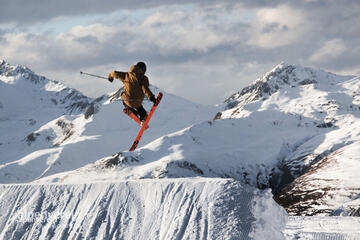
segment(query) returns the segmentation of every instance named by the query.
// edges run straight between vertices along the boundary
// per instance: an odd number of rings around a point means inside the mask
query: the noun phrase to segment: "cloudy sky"
[[[0,0],[0,58],[14,65],[26,65],[34,71],[51,79],[57,80],[76,88],[91,97],[97,97],[105,93],[115,91],[121,86],[120,82],[111,84],[105,80],[80,76],[79,70],[105,76],[112,70],[127,71],[131,65],[141,60],[147,63],[150,82],[166,91],[200,103],[211,104],[220,103],[231,94],[239,90],[283,61],[294,64],[319,68],[336,73],[343,74],[360,75],[360,0],[243,0],[207,0],[193,1],[139,0],[110,0],[106,1],[86,0],[31,0]]]

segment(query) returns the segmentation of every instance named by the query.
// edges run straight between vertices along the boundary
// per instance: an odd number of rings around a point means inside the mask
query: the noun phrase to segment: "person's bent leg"
[[[141,106],[137,108],[136,109],[140,117],[140,121],[145,121],[147,116],[147,112],[146,111],[143,107],[144,106]]]
[[[139,112],[137,110],[126,105],[124,101],[123,104],[123,105],[133,113],[136,114],[134,115],[139,117]]]

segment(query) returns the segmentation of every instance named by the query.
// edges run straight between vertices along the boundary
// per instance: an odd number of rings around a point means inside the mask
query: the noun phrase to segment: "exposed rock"
[[[307,79],[309,78],[305,79],[300,82],[299,81],[299,85],[304,85],[313,84],[317,83],[317,81],[313,79]]]
[[[51,100],[56,106],[58,104],[57,100],[53,98],[51,98]]]
[[[85,119],[87,119],[94,115],[95,114],[99,112],[100,108],[100,103],[104,101],[106,99],[106,95],[104,95],[94,100],[87,109],[84,114]]]
[[[30,126],[34,126],[35,125],[37,121],[34,119],[29,119],[29,124]]]
[[[88,119],[89,118],[97,112],[97,108],[96,110],[93,102],[88,108],[84,114],[85,119]]]
[[[58,142],[53,145],[58,145],[62,143],[72,136],[74,133],[73,129],[74,125],[71,122],[69,123],[61,119],[59,119],[56,123],[60,128],[61,126],[63,137]]]
[[[179,167],[185,169],[192,171],[198,174],[202,175],[204,174],[203,171],[194,164],[187,161],[178,161],[174,162],[171,162],[170,165],[173,164],[174,164]]]
[[[354,173],[352,169],[345,166],[342,162],[350,161],[345,157],[344,153],[352,151],[353,144],[339,149],[324,156],[314,164],[310,165],[306,170],[304,174],[297,178],[279,193],[274,195],[274,199],[287,210],[290,215],[334,215],[359,216],[359,205],[356,205],[360,195],[360,188],[356,183],[356,176],[352,181],[351,177]],[[347,204],[338,209],[338,204],[344,201],[344,199],[348,199]],[[353,184],[345,183],[350,181],[355,183]],[[341,170],[339,174],[339,166]]]
[[[25,140],[26,140],[28,146],[29,146],[36,140],[39,135],[40,137],[40,134],[38,133],[32,133],[28,135]]]
[[[321,128],[330,128],[334,126],[333,123],[329,122],[325,123],[324,123],[316,125],[316,127]]]
[[[218,112],[215,116],[213,120],[217,120],[222,118],[221,117],[222,113],[220,112]]]
[[[100,164],[104,166],[105,168],[109,168],[118,166],[122,166],[124,164],[136,162],[139,162],[140,160],[141,159],[131,156],[127,156],[122,153],[122,152],[118,152],[120,153],[115,154],[108,158],[106,158],[100,161]]]

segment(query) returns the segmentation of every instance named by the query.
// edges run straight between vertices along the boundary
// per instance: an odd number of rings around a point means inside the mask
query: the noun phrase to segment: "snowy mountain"
[[[20,66],[13,66],[1,59],[0,64],[0,169],[2,169],[8,164],[23,159],[44,147],[48,147],[59,144],[71,136],[70,125],[66,115],[76,115],[86,110],[90,105],[93,100],[85,96],[75,89],[69,88],[61,83],[50,80],[42,76],[36,74],[26,67]],[[27,178],[20,172],[7,171],[8,178],[16,179]],[[51,121],[52,128],[43,126],[48,126]],[[39,157],[45,154],[38,152]],[[21,160],[15,164],[21,164]],[[7,181],[0,180],[2,183]],[[27,158],[29,162],[32,159]],[[46,134],[40,134],[46,132]]]
[[[227,99],[227,110],[218,114],[218,118],[254,118],[258,114],[263,114],[263,123],[273,126],[274,132],[287,128],[287,134],[283,137],[283,146],[279,147],[278,166],[275,173],[273,171],[272,187],[278,194],[275,198],[290,214],[303,215],[317,215],[322,214],[359,216],[360,177],[357,173],[360,169],[359,129],[360,105],[360,78],[351,76],[339,76],[319,70],[286,64],[281,64],[251,85]],[[297,140],[292,142],[285,139],[298,135],[301,131],[302,136],[297,136]],[[269,140],[273,144],[277,141]]]
[[[359,177],[355,174],[360,168],[359,148],[356,147],[360,139],[360,95],[360,79],[352,76],[340,76],[318,70],[285,64],[281,64],[273,70],[257,80],[251,85],[228,99],[224,111],[218,113],[214,121],[206,121],[161,137],[134,152],[123,151],[71,172],[65,172],[38,180],[41,182],[65,182],[112,181],[118,179],[167,178],[186,177],[211,177],[232,178],[260,189],[271,187],[276,195],[276,199],[292,214],[309,215],[320,213],[335,215],[357,215],[359,210],[357,202],[360,195]],[[321,181],[299,181],[310,174],[312,179],[319,179],[319,174],[312,170],[331,156],[332,165],[339,166],[339,162],[347,163],[330,171],[322,167]],[[297,184],[297,195],[291,194],[286,189]],[[346,160],[343,154],[335,153],[344,151],[353,152]],[[343,172],[334,175],[339,168]],[[313,203],[321,200],[321,204],[308,204]],[[344,206],[357,206],[350,209]]]
[[[231,96],[220,106],[206,106],[192,103],[179,97],[166,93],[142,138],[138,149],[132,153],[128,150],[140,127],[122,112],[123,107],[117,93],[108,94],[95,99],[86,98],[80,93],[61,84],[38,76],[25,67],[10,65],[2,60],[0,79],[0,110],[1,116],[0,159],[0,238],[55,239],[77,238],[94,239],[143,239],[149,237],[153,239],[297,239],[304,234],[309,237],[316,236],[317,232],[301,232],[299,225],[318,220],[292,218],[286,227],[287,213],[272,199],[271,188],[277,202],[292,215],[321,215],[358,216],[360,190],[358,172],[360,168],[359,140],[360,134],[360,77],[340,76],[319,70],[282,63],[247,87]],[[338,236],[360,237],[360,221],[347,218],[354,226],[350,235],[340,231]],[[326,221],[341,225],[341,221],[323,217]],[[145,108],[150,109],[152,103],[145,101]],[[66,97],[72,92],[80,98]],[[162,90],[152,87],[154,94]],[[320,236],[333,226],[327,226]]]
[[[15,142],[25,140],[26,144],[31,145],[32,141],[36,139],[37,135],[32,132],[45,124],[51,120],[58,118],[65,114],[76,114],[84,111],[89,106],[92,99],[85,96],[76,90],[68,87],[58,82],[47,79],[45,77],[37,75],[27,68],[22,66],[13,66],[0,59],[0,109],[1,113],[0,124],[1,129],[0,146],[7,148]],[[5,151],[12,152],[19,151],[24,147],[23,146],[13,151]],[[5,159],[3,158],[0,162],[3,163]],[[24,137],[25,132],[29,134]]]
[[[64,171],[73,170],[120,150],[129,149],[138,132],[138,125],[122,112],[123,106],[116,93],[105,95],[95,99],[87,98],[77,91],[67,87],[62,84],[37,75],[27,68],[20,66],[12,66],[2,60],[0,71],[0,88],[1,116],[0,127],[1,131],[0,142],[0,183],[14,183],[29,182],[41,177]],[[140,146],[164,135],[210,118],[217,111],[217,107],[196,104],[179,97],[165,93],[164,98],[165,102],[149,124],[151,128],[147,130],[140,142]],[[147,110],[152,107],[148,100],[144,105]],[[152,87],[153,92],[158,93],[159,89]]]

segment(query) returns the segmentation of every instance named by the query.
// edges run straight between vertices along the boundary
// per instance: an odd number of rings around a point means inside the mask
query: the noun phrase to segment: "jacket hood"
[[[135,65],[133,65],[132,67],[131,65],[130,72],[136,73],[134,74],[138,75],[144,75],[144,74],[141,68]]]

